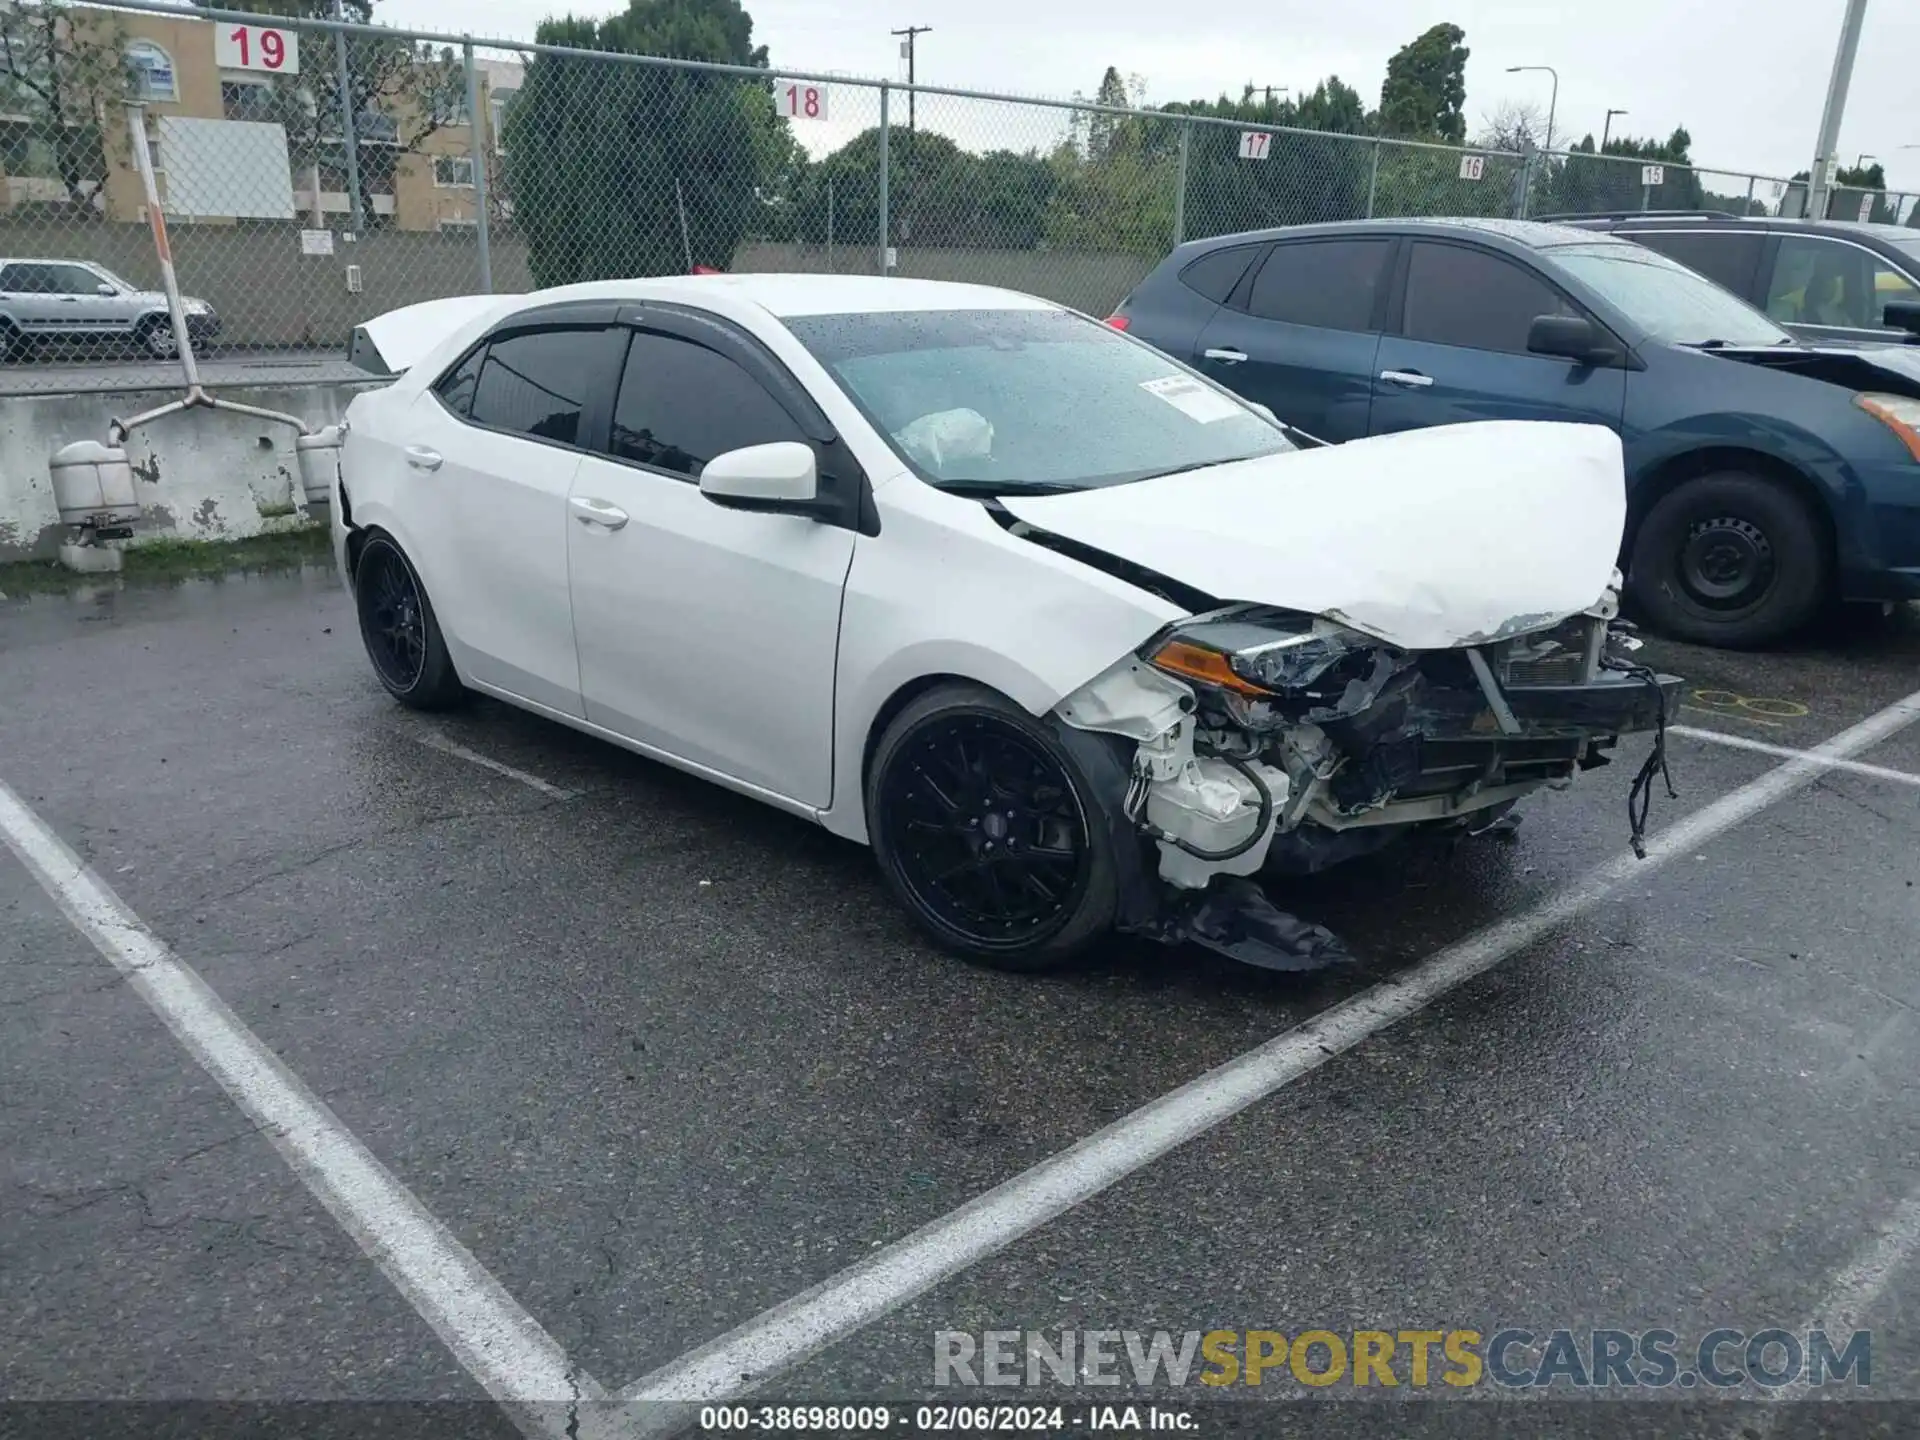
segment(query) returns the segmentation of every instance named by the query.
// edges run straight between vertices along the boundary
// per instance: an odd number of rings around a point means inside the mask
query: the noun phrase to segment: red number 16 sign
[[[222,68],[262,71],[278,74],[295,75],[299,73],[297,32],[271,27],[247,25],[219,25],[215,32],[215,64]]]

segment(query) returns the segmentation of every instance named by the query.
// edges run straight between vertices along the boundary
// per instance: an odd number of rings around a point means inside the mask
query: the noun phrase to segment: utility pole
[[[1824,108],[1809,180],[1807,218],[1820,219],[1825,217],[1832,172],[1837,164],[1836,149],[1863,23],[1866,0],[1848,0]]]
[[[890,32],[895,36],[901,37],[901,55],[906,59],[909,108],[909,140],[906,163],[903,173],[903,192],[901,206],[901,238],[905,241],[912,241],[911,180],[912,170],[917,158],[917,90],[915,86],[916,42],[918,35],[931,32],[931,26],[910,25]]]
[[[1612,118],[1628,114],[1628,109],[1609,108],[1606,112],[1603,124],[1603,133],[1600,146],[1600,153],[1604,154],[1610,134],[1610,127]]]
[[[916,42],[918,35],[931,32],[932,27],[912,25],[889,32],[895,36],[903,37],[900,54],[907,60],[908,68],[907,82],[909,87],[909,127],[910,135],[915,132],[915,74]]]

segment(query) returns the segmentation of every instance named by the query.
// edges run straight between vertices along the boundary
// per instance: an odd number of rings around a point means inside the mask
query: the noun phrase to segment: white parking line
[[[1920,693],[1913,694],[1703,807],[1649,840],[1644,861],[1623,853],[1559,894],[1444,949],[1392,980],[1382,982],[1121,1119],[840,1273],[634,1382],[620,1392],[623,1399],[689,1403],[730,1399],[746,1393],[894,1310],[933,1286],[1007,1246],[1378,1032],[1407,1017],[1594,906],[1628,880],[1640,878],[1799,790],[1837,763],[1920,720]]]
[[[515,781],[551,798],[562,801],[577,798],[577,792],[563,788],[459,744],[432,729],[414,728],[407,731],[410,737],[427,747],[463,760]]]
[[[1742,750],[1788,759],[1802,758],[1812,752],[1773,744],[1714,730],[1681,725],[1668,725],[1668,733]],[[1848,759],[1826,759],[1824,763],[1827,767],[1865,776],[1920,787],[1920,774]]]
[[[0,836],[76,926],[122,975],[390,1279],[482,1386],[529,1435],[564,1437],[578,1433],[578,1411],[606,1398],[603,1389],[572,1365],[556,1342],[282,1062],[231,1011],[193,969],[173,954],[4,782],[0,782]]]

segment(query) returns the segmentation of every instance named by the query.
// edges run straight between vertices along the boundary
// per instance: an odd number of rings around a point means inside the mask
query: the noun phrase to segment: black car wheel
[[[1048,725],[994,692],[970,684],[943,685],[914,699],[892,720],[876,749],[867,779],[866,806],[870,839],[887,880],[913,917],[943,945],[971,959],[1006,970],[1037,971],[1063,965],[1111,928],[1115,912],[1116,870],[1100,798]]]
[[[1637,530],[1628,575],[1629,596],[1652,627],[1678,639],[1727,648],[1753,648],[1776,642],[1803,628],[1818,612],[1829,590],[1827,550],[1820,524],[1799,497],[1777,481],[1758,475],[1730,470],[1684,481],[1655,504]]]
[[[173,359],[179,354],[178,344],[169,317],[153,317],[143,322],[136,338],[139,344],[149,355],[159,359]]]
[[[363,642],[377,675],[389,693],[408,707],[425,710],[440,709],[458,702],[466,694],[458,678],[427,595],[407,557],[389,537],[375,533],[361,548],[353,574],[356,605]]]

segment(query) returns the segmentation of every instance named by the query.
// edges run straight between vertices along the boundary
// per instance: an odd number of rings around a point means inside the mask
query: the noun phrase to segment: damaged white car
[[[1197,942],[1271,968],[1305,969],[1343,956],[1334,936],[1275,910],[1252,877],[1314,871],[1430,827],[1489,827],[1520,797],[1603,763],[1623,732],[1657,732],[1629,803],[1636,843],[1679,682],[1635,664],[1614,613],[1624,502],[1620,441],[1601,427],[1486,422],[1321,448],[1145,345],[1073,312],[1009,291],[897,279],[731,275],[597,283],[525,295],[441,301],[384,316],[355,333],[355,357],[396,380],[352,403],[333,508],[335,546],[378,678],[402,703],[430,709],[480,691],[732,787],[872,846],[897,897],[935,939],[969,957],[1014,970],[1057,965],[1115,930]]]

